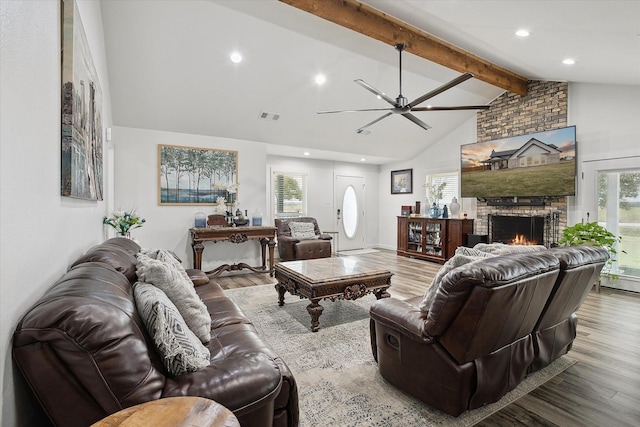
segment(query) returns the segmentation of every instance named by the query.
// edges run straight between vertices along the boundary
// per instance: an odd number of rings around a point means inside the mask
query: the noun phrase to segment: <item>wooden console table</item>
[[[225,271],[234,270],[240,270],[247,268],[255,272],[269,272],[270,276],[273,277],[274,265],[274,252],[276,231],[276,227],[264,226],[242,226],[238,227],[213,227],[191,228],[190,233],[193,251],[194,269],[201,269],[202,261],[202,255],[204,248],[204,242],[209,241],[215,242],[220,241],[226,241],[239,244],[247,242],[250,240],[259,240],[261,247],[262,265],[257,267],[252,267],[244,263],[234,264],[235,265],[224,264],[211,271],[205,273],[210,276],[216,276]],[[266,250],[268,246],[269,252],[269,267],[267,270],[266,259]]]

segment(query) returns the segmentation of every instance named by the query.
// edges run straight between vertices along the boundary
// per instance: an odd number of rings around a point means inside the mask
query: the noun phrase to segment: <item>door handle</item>
[[[341,209],[337,209],[337,219],[340,220],[341,218]]]

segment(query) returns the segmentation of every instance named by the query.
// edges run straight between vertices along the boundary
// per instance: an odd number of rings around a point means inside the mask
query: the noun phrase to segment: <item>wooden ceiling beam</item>
[[[513,93],[523,95],[527,93],[527,78],[494,64],[423,31],[356,0],[278,0],[284,3],[393,46],[398,43],[406,43],[406,51],[428,60],[459,72],[471,72],[475,78]]]

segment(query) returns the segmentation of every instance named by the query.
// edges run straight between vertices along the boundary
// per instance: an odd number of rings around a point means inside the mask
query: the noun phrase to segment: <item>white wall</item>
[[[158,144],[164,144],[191,147],[233,150],[238,151],[238,203],[234,209],[247,210],[249,214],[258,209],[265,212],[266,200],[265,170],[266,166],[266,144],[241,140],[120,127],[114,127],[113,132],[113,141],[115,156],[115,209],[135,209],[146,221],[144,226],[133,231],[132,235],[146,248],[159,248],[173,250],[184,262],[185,267],[193,264],[191,244],[188,233],[189,228],[193,227],[195,214],[201,211],[208,215],[215,213],[213,205],[184,205],[178,206],[158,205]],[[244,262],[250,265],[260,265],[259,244],[235,244],[223,242],[205,244],[202,268],[206,270],[212,269],[221,264],[234,264],[238,262]]]
[[[334,185],[336,176],[341,176],[363,177],[365,184],[365,198],[364,202],[365,208],[365,247],[378,246],[379,236],[378,224],[379,220],[379,174],[377,165],[360,164],[276,156],[267,156],[267,180],[270,181],[271,171],[288,172],[308,172],[308,216],[315,217],[321,230],[337,230],[336,212],[339,207],[335,202]],[[267,212],[265,218],[270,224],[274,224],[272,212]]]
[[[60,1],[0,1],[0,171],[0,341],[1,425],[6,426],[39,425],[38,413],[21,377],[14,369],[11,356],[12,334],[21,316],[64,271],[73,259],[104,238],[102,220],[105,203],[60,197],[61,104],[60,33]],[[103,112],[106,126],[111,126],[108,77],[106,70],[99,2],[81,0],[79,8],[104,96]],[[105,175],[109,175],[109,165],[105,165]]]
[[[595,172],[585,173],[582,180],[582,172],[586,170],[593,171],[599,169],[640,168],[640,99],[640,86],[622,86],[570,83],[569,88],[569,123],[576,125],[578,166],[578,192],[573,204],[569,205],[568,224],[578,223],[590,213],[590,220],[595,220],[597,205],[595,184],[596,180]],[[598,163],[596,167],[584,167]]]
[[[426,202],[424,184],[426,175],[459,171],[460,167],[460,145],[476,142],[476,118],[467,121],[457,129],[443,138],[409,161],[384,165],[379,178],[380,194],[380,247],[395,250],[397,246],[397,217],[401,212],[401,205],[414,206],[416,201],[420,201],[423,207]],[[390,187],[390,174],[392,170],[413,169],[413,194],[391,194]],[[469,219],[475,218],[475,199],[461,199],[461,212],[467,212]]]

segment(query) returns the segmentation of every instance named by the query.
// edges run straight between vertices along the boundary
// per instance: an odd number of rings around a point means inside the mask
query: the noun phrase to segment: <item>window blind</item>
[[[425,195],[431,205],[434,201],[430,192],[430,188],[440,185],[442,183],[447,183],[442,190],[442,197],[439,201],[440,208],[444,205],[449,205],[454,197],[458,198],[459,192],[459,177],[457,172],[450,173],[427,175],[425,181],[426,193]]]
[[[272,194],[274,218],[286,218],[307,216],[307,173],[283,172],[273,172]]]

